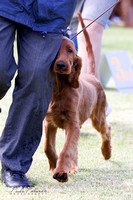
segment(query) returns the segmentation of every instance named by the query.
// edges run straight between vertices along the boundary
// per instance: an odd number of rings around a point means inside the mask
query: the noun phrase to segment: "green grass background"
[[[79,170],[77,174],[69,174],[69,182],[61,184],[52,178],[52,174],[48,170],[48,164],[47,159],[43,151],[44,135],[39,147],[34,156],[33,164],[27,174],[27,176],[34,185],[34,187],[29,189],[13,189],[5,187],[5,185],[0,182],[0,200],[48,200],[114,200],[129,200],[133,199],[133,93],[123,94],[117,92],[113,79],[111,78],[105,90],[108,100],[112,107],[112,113],[107,117],[112,127],[112,158],[108,161],[104,160],[100,152],[101,140],[98,133],[90,126],[84,124],[81,129],[81,136],[79,142],[79,160],[78,162]],[[106,51],[111,51],[124,50],[128,51],[130,57],[133,64],[133,29],[129,29],[121,27],[109,27],[104,33],[102,47],[102,53]],[[2,132],[6,119],[12,98],[11,98],[13,86],[9,91],[4,99],[0,102],[3,111],[0,115],[0,133]],[[59,130],[57,136],[57,151],[60,152],[64,142],[64,131]],[[15,45],[15,53],[16,51],[16,43]]]

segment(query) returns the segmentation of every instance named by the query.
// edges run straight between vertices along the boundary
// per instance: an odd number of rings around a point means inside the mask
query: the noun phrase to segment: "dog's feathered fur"
[[[94,72],[95,66],[94,57],[91,44],[88,35],[86,31],[84,31],[89,59],[91,60],[92,65],[91,73],[89,74],[80,75],[81,65],[81,58],[76,55],[76,51],[74,45],[72,41],[65,37],[64,37],[59,51],[53,67],[53,70],[55,74],[54,89],[51,102],[45,119],[45,142],[44,149],[46,154],[48,158],[50,171],[54,173],[53,177],[61,182],[66,182],[68,179],[68,172],[77,172],[77,158],[78,150],[77,150],[79,135],[80,137],[80,126],[89,118],[91,119],[93,127],[101,134],[102,141],[102,145],[101,150],[103,155],[105,159],[109,159],[111,156],[111,129],[109,124],[107,123],[105,113],[106,99],[105,94],[103,88],[99,82],[94,75],[95,71]],[[57,128],[65,129],[66,136],[64,145],[62,151],[58,157],[56,153],[55,142]],[[81,23],[82,27],[84,27],[83,21],[79,13],[79,19]]]

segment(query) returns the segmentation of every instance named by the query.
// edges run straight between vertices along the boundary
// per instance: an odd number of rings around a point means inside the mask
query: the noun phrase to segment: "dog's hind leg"
[[[57,128],[49,124],[45,121],[45,139],[44,150],[48,159],[49,163],[49,171],[54,172],[52,171],[56,168],[56,164],[58,157],[56,153],[55,145],[56,137]]]
[[[106,100],[105,95],[103,91],[101,91],[100,95],[99,93],[98,101],[95,111],[92,116],[91,118],[93,127],[100,133],[102,139],[102,143],[101,150],[103,155],[105,159],[106,160],[110,158],[111,156],[111,127],[106,120],[105,109],[106,104]]]

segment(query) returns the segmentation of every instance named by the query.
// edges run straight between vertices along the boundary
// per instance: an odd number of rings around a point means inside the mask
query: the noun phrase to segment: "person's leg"
[[[101,49],[102,45],[101,44],[102,40],[103,32],[108,20],[110,15],[111,15],[112,9],[111,9],[90,26],[87,30],[92,44],[94,54],[95,62],[95,73],[96,77],[100,80],[99,70],[99,66],[101,54]],[[104,0],[100,1],[100,7],[99,4],[99,0],[96,0],[92,2],[92,0],[86,0],[82,8],[82,16],[84,20],[85,25],[88,25],[93,20],[101,14],[112,5],[118,0],[112,0],[108,1]],[[85,46],[85,42],[83,34],[80,34],[78,37],[78,55],[82,57],[82,61],[83,65],[81,73],[83,73],[87,71],[89,71],[89,65],[88,58]],[[108,116],[111,111],[112,110],[110,106],[107,101],[106,106],[106,116]]]
[[[17,66],[14,59],[13,54],[13,46],[15,37],[15,33],[16,25],[11,21],[4,18],[0,17],[0,99],[2,99],[3,98],[10,87],[11,85],[11,81],[16,71]]]
[[[32,157],[36,150],[40,142],[42,134],[42,122],[44,118],[48,108],[51,99],[53,87],[53,82],[54,76],[52,70],[49,69],[52,63],[55,58],[61,43],[62,39],[62,35],[47,35],[44,39],[39,32],[34,32],[30,29],[21,25],[18,29],[18,73],[17,77],[15,81],[15,87],[13,95],[13,101],[9,113],[5,128],[0,139],[0,157],[3,165],[4,165],[13,171],[18,171],[23,173],[27,172],[32,162]]]
[[[99,66],[101,54],[101,44],[102,40],[103,32],[108,20],[110,15],[112,11],[112,9],[106,13],[95,22],[89,27],[87,29],[88,34],[89,34],[93,49],[95,59],[95,63],[96,69],[95,68],[96,76],[99,80],[100,79],[99,74]],[[99,1],[97,0],[96,0],[92,2],[91,0],[87,0],[84,3],[83,7],[82,5],[82,16],[84,20],[85,25],[87,25],[93,21],[91,20],[93,20],[101,14],[114,3],[117,1],[115,0],[111,0],[108,2],[104,0],[100,1],[100,8],[98,5],[99,5]],[[85,41],[83,33],[78,35],[78,53],[82,58],[83,65],[82,70],[82,72],[86,72],[88,67],[88,59],[85,46]],[[78,31],[82,29],[81,28],[79,24]]]

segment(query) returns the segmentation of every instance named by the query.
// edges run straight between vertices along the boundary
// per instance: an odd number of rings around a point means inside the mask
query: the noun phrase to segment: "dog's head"
[[[62,74],[64,74],[68,76],[68,81],[71,87],[76,88],[80,87],[79,86],[79,76],[81,69],[81,59],[80,57],[76,55],[76,52],[74,44],[71,40],[66,37],[63,37],[62,43],[60,48],[56,59],[54,65],[53,69],[55,73]]]

